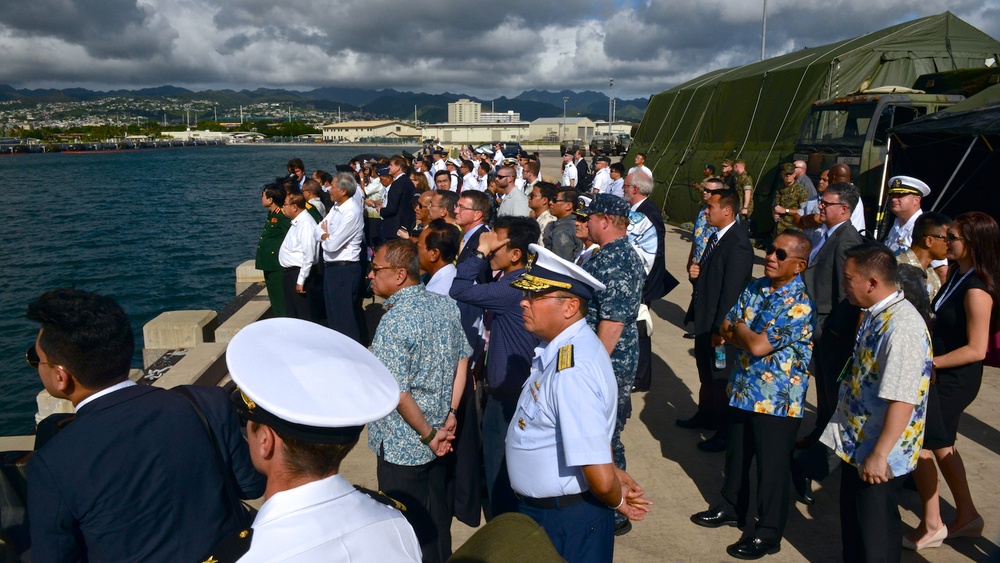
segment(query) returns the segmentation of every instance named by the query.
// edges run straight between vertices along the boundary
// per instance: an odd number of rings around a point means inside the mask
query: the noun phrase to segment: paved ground
[[[634,414],[623,432],[630,472],[643,486],[655,506],[645,521],[636,523],[632,532],[616,540],[616,562],[728,561],[725,546],[739,540],[739,531],[733,528],[705,529],[692,524],[687,518],[716,500],[722,481],[723,454],[706,454],[695,449],[700,433],[675,427],[676,418],[689,416],[695,411],[697,382],[691,340],[683,339],[682,318],[690,296],[690,286],[684,283],[655,305],[655,331],[653,336],[654,374],[650,392],[633,394]],[[937,548],[918,553],[904,552],[903,561],[982,561],[1000,558],[1000,488],[996,484],[1000,474],[995,466],[1000,456],[1000,394],[991,383],[998,380],[1000,370],[987,368],[983,390],[962,419],[958,444],[966,464],[973,495],[987,523],[983,539],[957,539]],[[827,482],[816,486],[816,503],[810,507],[793,504],[781,552],[764,560],[771,561],[840,561],[838,490],[839,473],[835,473]],[[345,462],[342,472],[351,482],[375,486],[375,460],[364,438]],[[667,268],[679,278],[689,249],[688,233],[668,226],[666,248]],[[907,530],[916,524],[919,501],[915,492],[906,490],[901,511]],[[452,527],[454,544],[458,546],[475,531],[457,522]],[[943,511],[946,522],[955,515],[950,494],[943,485]],[[544,174],[549,175],[558,161],[556,154],[543,154]],[[814,412],[809,408],[801,434],[811,428]],[[755,276],[762,275],[762,257],[758,256]],[[813,405],[815,396],[810,388],[809,401]]]

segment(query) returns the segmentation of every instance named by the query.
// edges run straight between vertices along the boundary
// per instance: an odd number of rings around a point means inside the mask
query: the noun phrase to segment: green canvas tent
[[[757,232],[768,231],[772,224],[769,209],[773,189],[780,181],[776,174],[779,164],[790,161],[801,124],[814,100],[853,94],[863,89],[896,85],[911,86],[919,75],[961,68],[983,68],[989,58],[1000,59],[1000,43],[948,12],[911,21],[859,37],[824,46],[809,48],[741,67],[713,71],[652,97],[625,161],[631,161],[635,152],[645,152],[657,186],[653,196],[670,219],[677,223],[694,219],[701,195],[691,188],[692,182],[701,181],[703,164],[719,164],[724,158],[744,158],[747,162],[747,171],[756,179],[754,221]]]

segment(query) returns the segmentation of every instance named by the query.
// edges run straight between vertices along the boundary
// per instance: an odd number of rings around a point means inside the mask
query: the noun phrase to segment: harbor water
[[[335,173],[335,164],[345,164],[354,155],[368,151],[390,155],[400,149],[319,145],[260,146],[251,144],[211,147],[0,156],[0,193],[8,209],[0,251],[0,391],[4,405],[0,409],[0,435],[28,434],[34,425],[35,396],[42,388],[36,372],[25,363],[24,352],[37,336],[37,325],[24,317],[27,304],[47,289],[68,286],[113,296],[129,314],[137,340],[133,367],[141,367],[142,325],[165,310],[219,309],[234,297],[235,267],[253,257],[266,214],[259,197],[263,184],[287,173],[285,165],[293,157],[303,158],[307,171],[322,169]]]

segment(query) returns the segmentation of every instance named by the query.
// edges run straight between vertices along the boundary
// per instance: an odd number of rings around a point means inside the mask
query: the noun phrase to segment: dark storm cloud
[[[326,85],[472,94],[481,97],[517,95],[523,89],[606,89],[608,77],[616,77],[615,95],[627,98],[647,96],[710,70],[755,62],[760,54],[760,4],[734,0],[565,0],[559,3],[524,0],[478,5],[446,0],[345,0],[335,3],[322,0],[38,0],[21,2],[16,10],[0,10],[0,50],[7,58],[0,68],[0,81],[16,85],[75,86],[78,79],[119,88],[171,83],[196,89],[214,87],[246,88],[267,87],[307,89]],[[909,20],[949,10],[995,37],[1000,35],[1000,4],[978,0],[925,0],[915,6],[911,0],[839,0],[790,8],[786,0],[769,3],[767,50],[768,57],[838,41]]]
[[[169,26],[156,18],[152,9],[138,4],[136,0],[33,0],[17,3],[16,8],[9,2],[0,11],[0,26],[6,27],[16,36],[24,38],[53,38],[83,47],[89,55],[97,59],[118,58],[148,58],[169,49],[170,43],[176,34]]]

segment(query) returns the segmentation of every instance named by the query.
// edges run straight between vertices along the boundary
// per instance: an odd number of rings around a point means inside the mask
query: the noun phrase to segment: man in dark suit
[[[412,202],[415,187],[406,172],[408,168],[406,160],[401,156],[396,155],[391,158],[389,164],[389,174],[393,180],[382,200],[382,206],[379,211],[382,219],[381,232],[382,242],[398,238],[398,232],[401,227],[410,228],[415,222],[415,212]]]
[[[654,300],[661,299],[679,283],[665,268],[665,228],[661,212],[648,198],[655,186],[652,178],[639,169],[626,177],[623,187],[624,197],[631,205],[631,210],[643,214],[652,222],[657,238],[656,254],[643,288],[642,301],[648,308]],[[639,322],[639,357],[634,386],[634,391],[649,391],[652,373],[651,352],[651,338],[645,329],[645,322]]]
[[[124,311],[110,298],[72,289],[53,289],[28,306],[28,318],[42,324],[35,345],[28,350],[28,363],[37,369],[43,385],[52,396],[72,401],[77,413],[75,419],[34,453],[28,464],[28,500],[33,561],[198,561],[219,541],[238,530],[240,521],[235,501],[227,496],[225,480],[234,478],[238,496],[245,499],[260,497],[264,489],[264,478],[254,470],[231,403],[222,388],[187,388],[206,418],[225,468],[219,466],[215,445],[191,402],[180,394],[151,386],[139,386],[127,379],[135,346],[131,325]]]
[[[796,445],[807,450],[793,464],[793,481],[801,501],[808,504],[812,502],[810,480],[824,478],[835,464],[828,463],[829,449],[817,442],[837,406],[840,373],[852,355],[860,309],[848,302],[841,283],[847,250],[863,242],[863,238],[851,222],[851,215],[859,200],[859,190],[850,182],[830,183],[819,199],[819,212],[822,235],[810,254],[809,266],[803,274],[803,280],[816,305],[817,323],[813,336],[814,350],[811,371],[816,383],[817,405],[817,418],[815,428]]]
[[[702,428],[716,431],[714,436],[698,444],[700,450],[714,452],[724,451],[726,447],[726,386],[737,350],[721,336],[720,329],[726,316],[751,278],[754,254],[749,238],[744,229],[733,228],[740,206],[739,196],[730,189],[717,190],[709,199],[707,215],[709,225],[718,229],[709,241],[699,263],[691,266],[689,276],[696,281],[693,301],[695,345],[694,349],[700,384],[697,413],[689,419],[677,419],[677,425],[686,428]],[[721,345],[724,350],[724,358],[716,358],[715,349]],[[723,363],[722,367],[715,367],[719,363]]]

